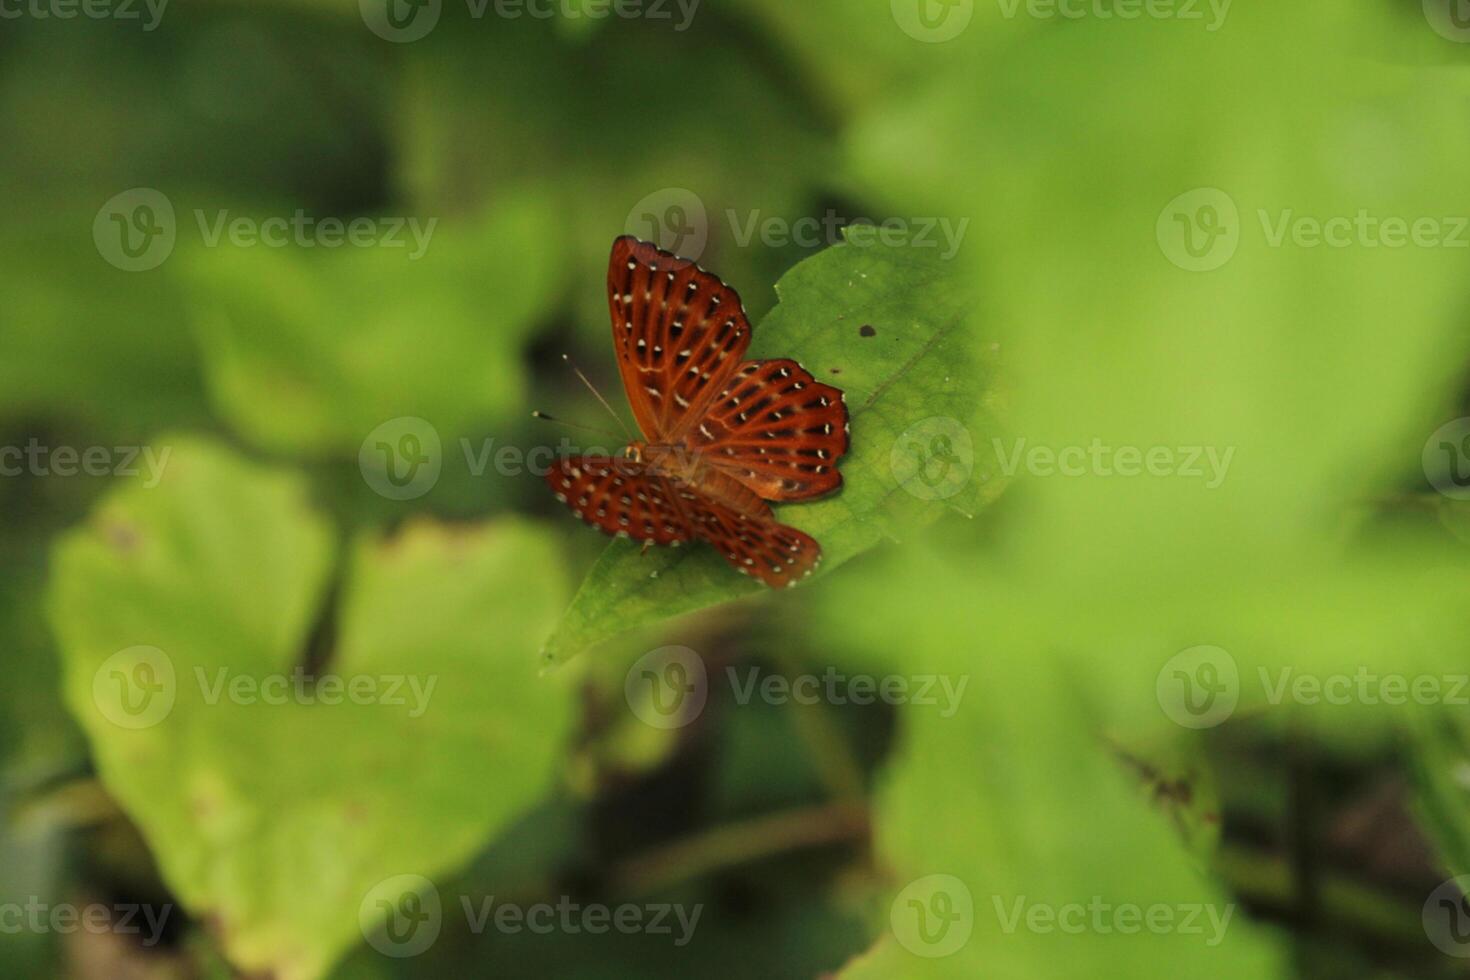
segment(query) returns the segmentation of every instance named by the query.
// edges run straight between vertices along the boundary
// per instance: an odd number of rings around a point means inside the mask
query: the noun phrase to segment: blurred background
[[[0,973],[22,977],[1117,977],[1454,977],[1470,965],[1470,616],[1470,184],[1470,12],[1460,0],[1365,0],[1331,5],[1101,0],[274,0],[0,1],[0,695]],[[609,243],[623,232],[654,240],[715,270],[743,295],[762,356],[796,356],[860,407],[841,498],[781,512],[828,548],[824,575],[788,595],[754,594],[710,554],[640,559],[571,519],[538,477],[551,453],[621,446],[620,429],[562,362],[569,353],[627,419],[609,338],[604,280]],[[366,679],[363,703],[324,706],[323,676]],[[550,427],[534,408],[599,430]]]

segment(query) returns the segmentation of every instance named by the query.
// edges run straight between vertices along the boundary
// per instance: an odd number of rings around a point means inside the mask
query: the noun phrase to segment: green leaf
[[[951,508],[970,516],[1000,493],[1003,483],[991,449],[1001,397],[991,347],[978,354],[970,323],[972,299],[936,252],[913,245],[880,244],[873,235],[856,231],[849,241],[802,263],[778,283],[779,305],[754,333],[751,357],[794,357],[819,379],[843,388],[851,417],[851,449],[840,465],[846,482],[839,493],[814,503],[780,507],[776,517],[816,537],[825,552],[818,576],[910,527],[931,521]],[[638,543],[615,539],[595,563],[543,653],[553,663],[613,635],[672,616],[761,591],[764,587],[740,575],[708,546],[642,551]],[[948,439],[947,462],[928,455],[936,439]]]
[[[882,866],[891,870],[873,917],[880,937],[872,950],[842,971],[845,978],[894,977],[1052,976],[1063,962],[1072,976],[1281,976],[1279,957],[1266,933],[1254,927],[1231,896],[1200,873],[1198,842],[1180,834],[1180,815],[1144,797],[1129,760],[1120,765],[1118,745],[1099,735],[1099,725],[1141,731],[1144,715],[1121,715],[1098,686],[1086,683],[1085,658],[1059,655],[1059,642],[1040,627],[979,613],[994,582],[957,575],[955,566],[913,547],[833,584],[817,601],[813,633],[835,647],[886,661],[893,676],[941,678],[962,692],[952,713],[917,700],[902,706],[901,742],[880,787],[874,820]],[[1167,762],[1173,737],[1159,738],[1148,751],[1147,770],[1174,784],[1199,768],[1184,752]],[[976,638],[976,622],[984,624],[983,652]],[[1127,755],[1140,762],[1144,751],[1130,745]]]
[[[146,836],[168,883],[192,914],[209,924],[236,967],[286,978],[317,978],[361,938],[359,911],[374,885],[400,874],[435,876],[456,868],[546,791],[570,715],[567,692],[535,679],[535,645],[561,603],[556,554],[541,530],[514,520],[467,528],[415,523],[388,540],[364,533],[346,550],[340,600],[327,598],[336,549],[327,522],[308,507],[299,478],[256,466],[208,443],[175,439],[170,465],[157,489],[125,488],[106,498],[87,525],[68,534],[57,546],[49,612],[62,649],[66,701],[90,739],[101,777]],[[311,644],[308,638],[322,602],[336,603],[335,643]],[[297,689],[299,664],[331,645],[317,688]],[[331,676],[355,694],[327,703]]]
[[[88,236],[76,232],[88,229],[95,215],[76,206],[48,211],[43,217],[17,213],[0,231],[0,245],[9,271],[0,284],[0,305],[7,311],[5,328],[0,331],[0,417],[27,419],[40,414],[85,423],[102,433],[134,438],[165,421],[203,417],[206,408],[195,348],[183,321],[179,284],[170,266],[144,273],[125,272],[105,262]]]
[[[1470,873],[1470,740],[1463,717],[1451,710],[1416,715],[1409,730],[1414,751],[1409,754],[1415,794],[1415,807],[1420,823],[1434,845],[1442,865],[1453,877]]]
[[[402,160],[402,179],[420,210],[450,218],[502,197],[506,186],[529,180],[545,181],[557,199],[555,237],[585,338],[606,344],[605,273],[610,242],[624,230],[654,240],[711,268],[735,285],[769,283],[802,252],[767,248],[752,223],[777,218],[788,224],[808,215],[835,162],[830,129],[777,65],[751,49],[727,14],[700,6],[684,31],[681,8],[671,2],[667,19],[605,19],[586,43],[570,43],[562,36],[570,20],[502,19],[488,32],[479,23],[449,24],[467,14],[446,3],[442,25],[420,43],[403,46],[406,66],[395,155]],[[679,111],[666,99],[658,99],[640,124],[638,98],[621,94],[609,100],[610,80],[646,79],[651,71],[670,85],[697,87],[701,107],[720,107],[717,121],[706,111]],[[746,287],[741,295],[757,315],[770,308],[770,291]]]
[[[1180,839],[1204,866],[1219,844],[1221,828],[1221,811],[1214,772],[1197,732],[1180,729],[1146,738],[1109,739],[1113,754],[1123,765],[1147,800],[1168,817]]]
[[[254,443],[271,450],[305,454],[354,455],[369,432],[392,418],[422,417],[449,435],[477,424],[498,424],[523,411],[526,386],[520,348],[556,295],[555,219],[547,198],[523,188],[477,220],[450,227],[431,217],[415,217],[391,237],[402,246],[344,247],[337,250],[230,246],[226,237],[215,247],[197,247],[191,255],[195,289],[193,307],[212,395],[220,412]]]

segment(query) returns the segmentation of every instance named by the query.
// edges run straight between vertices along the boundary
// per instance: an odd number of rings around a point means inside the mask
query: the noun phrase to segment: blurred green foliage
[[[144,905],[176,912],[158,940],[42,925],[8,935],[0,973],[21,976],[694,976],[1456,977],[1469,947],[1432,921],[1467,862],[1465,659],[1466,533],[1430,435],[1467,411],[1466,251],[1452,241],[1386,243],[1387,220],[1455,232],[1469,212],[1466,47],[1435,1],[1263,6],[995,3],[704,0],[691,16],[592,19],[580,0],[543,19],[474,4],[399,5],[171,3],[153,27],[118,16],[47,17],[44,2],[0,27],[0,465],[0,551],[9,671],[0,702],[0,927],[24,906]],[[780,597],[752,588],[705,548],[644,556],[576,525],[540,485],[530,451],[618,445],[616,436],[535,428],[530,409],[596,424],[601,409],[561,364],[570,352],[620,408],[603,296],[607,244],[623,231],[673,239],[742,291],[762,356],[798,356],[855,407],[842,495],[780,512],[825,544],[823,575]],[[415,719],[381,704],[210,704],[195,672],[435,677],[432,709]],[[476,926],[483,903],[698,908],[691,934]],[[948,705],[742,695],[741,684],[832,675],[964,682]],[[636,694],[652,650],[688,647],[705,679],[700,710],[665,725]],[[1229,709],[1194,726],[1168,698],[1184,651],[1227,675]],[[968,481],[948,498],[915,489],[936,416],[969,440]],[[107,236],[146,234],[133,188],[164,195],[173,237],[154,267],[134,272]],[[134,728],[106,693],[115,673],[153,683],[165,662],[177,683],[166,716]],[[879,247],[790,234],[832,216],[896,220],[911,233]],[[375,229],[368,247],[235,234],[297,217]],[[1311,694],[1363,675],[1439,682],[1424,704]],[[394,930],[435,901],[437,938],[406,956]],[[1121,476],[1122,451],[1202,462]],[[1119,908],[1164,909],[1171,923],[1120,929]],[[95,475],[66,464],[60,450],[107,450]],[[926,226],[959,231],[953,253],[910,234]],[[386,29],[429,12],[438,20],[414,41]],[[1098,444],[1111,464],[1060,468]],[[1348,239],[1315,243],[1309,229],[1335,221]]]

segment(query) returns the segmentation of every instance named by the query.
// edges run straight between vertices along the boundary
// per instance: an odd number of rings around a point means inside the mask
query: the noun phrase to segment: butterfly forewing
[[[738,293],[719,278],[693,263],[626,235],[614,242],[608,270],[608,292],[614,342],[621,375],[636,421],[650,442],[669,442],[696,417],[711,394],[720,388],[736,369],[750,341],[751,329]]]
[[[729,474],[767,500],[797,500],[822,495],[838,488],[843,482],[836,463],[848,450],[848,413],[841,390],[821,383],[792,359],[744,362],[710,404],[706,412],[687,436],[690,447],[711,465]]]
[[[560,500],[568,505],[579,517],[608,534],[623,535],[642,541],[648,540],[660,545],[673,545],[691,540],[697,534],[676,499],[679,489],[676,480],[649,472],[644,464],[621,457],[595,456],[576,456],[555,461],[547,475],[547,482]]]

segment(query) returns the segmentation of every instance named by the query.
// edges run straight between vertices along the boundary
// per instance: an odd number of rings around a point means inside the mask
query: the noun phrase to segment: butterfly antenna
[[[601,429],[557,418],[547,413],[537,410],[531,413],[532,417],[538,419],[601,435],[610,436],[614,439],[618,438],[618,434],[610,430]]]
[[[617,422],[630,443],[635,441],[622,419],[615,411],[600,392],[574,362],[571,361],[569,355],[563,354],[563,359],[594,396]]]

